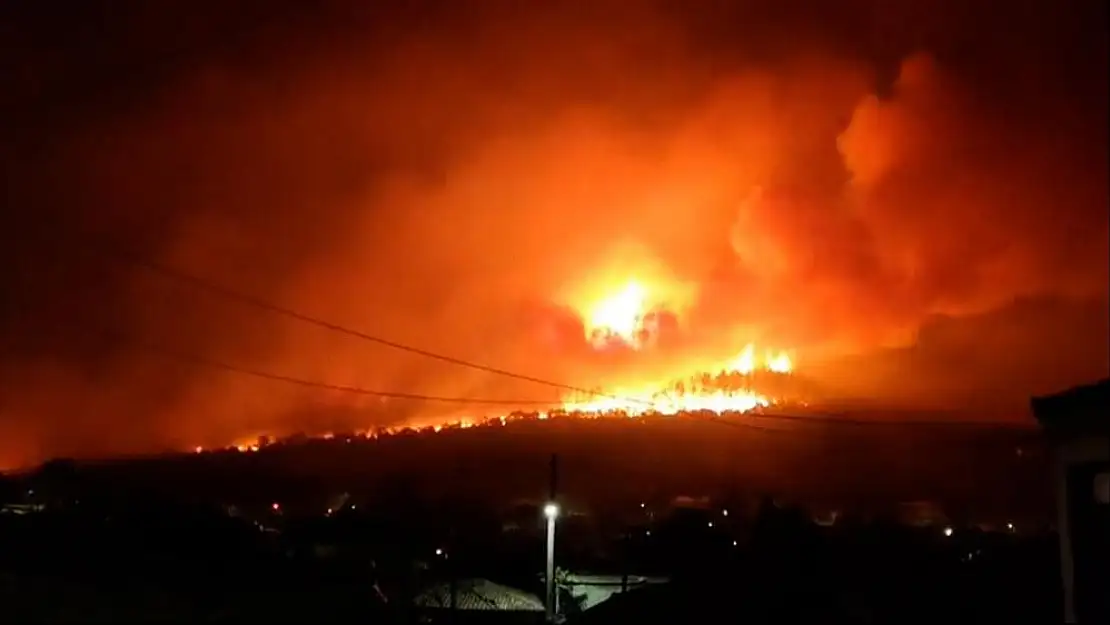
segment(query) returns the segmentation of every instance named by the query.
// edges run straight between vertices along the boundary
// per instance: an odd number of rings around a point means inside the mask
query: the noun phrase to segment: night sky
[[[795,352],[797,369],[837,395],[911,406],[996,410],[1024,420],[1028,396],[1108,376],[1108,171],[1106,2],[1102,1],[783,1],[348,2],[10,1],[0,4],[0,130],[4,207],[0,233],[0,468],[60,455],[104,454],[217,444],[256,433],[400,421],[444,408],[416,402],[382,405],[377,400],[269,382],[159,356],[120,335],[247,367],[333,384],[439,395],[558,399],[554,390],[377,346],[217,298],[121,259],[127,255],[162,263],[289,308],[422,348],[572,384],[597,384],[616,374],[571,331],[553,343],[548,327],[574,322],[578,296],[634,272],[666,285],[681,332],[672,351],[622,360],[620,378],[753,341]]]

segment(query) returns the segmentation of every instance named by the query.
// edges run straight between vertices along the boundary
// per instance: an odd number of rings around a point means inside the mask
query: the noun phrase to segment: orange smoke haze
[[[3,159],[11,222],[4,226],[0,375],[0,466],[12,466],[62,454],[97,454],[217,445],[261,432],[324,431],[429,418],[460,407],[353,396],[266,381],[165,359],[87,332],[105,326],[223,362],[332,384],[411,393],[560,401],[558,390],[433,361],[250,309],[98,255],[61,233],[76,230],[292,309],[402,343],[573,385],[615,387],[697,371],[737,357],[746,344],[789,351],[797,370],[831,398],[867,398],[896,405],[1021,410],[1027,395],[1107,375],[1107,160],[1105,3],[1033,2],[1002,16],[989,3],[904,3],[740,2],[466,3],[389,9],[339,1],[309,16],[304,3],[246,3],[219,17],[185,3],[155,3],[109,20],[88,6],[69,25],[30,7],[13,8],[0,37],[14,61],[0,105],[12,149]]]

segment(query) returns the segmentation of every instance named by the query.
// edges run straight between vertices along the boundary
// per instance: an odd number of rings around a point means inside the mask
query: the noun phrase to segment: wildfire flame
[[[394,435],[409,429],[436,432],[479,425],[502,425],[521,418],[545,419],[555,415],[583,418],[598,418],[610,416],[637,417],[648,415],[675,415],[688,412],[710,412],[720,415],[750,412],[779,403],[780,399],[756,387],[776,376],[790,375],[793,370],[792,358],[784,351],[764,350],[759,358],[755,345],[748,343],[734,357],[715,366],[699,365],[679,376],[654,384],[636,384],[631,387],[615,387],[565,395],[554,410],[523,415],[516,412],[480,418],[463,418],[448,422],[380,428],[359,433],[357,437],[375,438]],[[654,314],[664,310],[673,313],[681,307],[681,289],[666,281],[653,279],[648,282],[633,278],[612,290],[594,291],[593,296],[579,297],[575,307],[582,319],[587,339],[599,350],[617,343],[639,350],[648,347],[658,327],[653,325]],[[269,444],[261,437],[235,443],[232,448],[240,452],[255,452]],[[203,453],[205,448],[197,447],[195,453]]]
[[[752,373],[759,368],[775,373],[788,374],[792,372],[793,366],[789,355],[784,351],[775,352],[768,350],[762,363],[757,363],[754,345],[748,343],[739,355],[724,367],[725,370],[747,375]]]
[[[599,415],[614,413],[623,413],[629,416],[640,416],[650,413],[665,415],[673,415],[683,412],[708,411],[720,414],[728,412],[745,412],[770,405],[770,400],[758,394],[748,391],[731,391],[723,390],[703,392],[668,391],[626,392],[617,390],[618,395],[580,402],[570,401],[564,403],[563,408],[566,412]]]
[[[768,370],[776,373],[787,374],[791,373],[793,368],[792,362],[788,355],[784,352],[780,352],[776,355],[768,354],[768,358],[766,366]]]
[[[582,394],[566,398],[562,408],[569,413],[602,414],[618,412],[635,416],[650,413],[670,415],[685,411],[745,412],[769,405],[774,401],[751,388],[751,376],[759,370],[784,375],[792,373],[793,364],[787,352],[766,351],[763,359],[758,358],[754,344],[747,344],[734,359],[714,369],[721,372],[715,377],[697,373],[687,378],[633,388],[615,388],[587,396]],[[588,339],[599,349],[617,341],[636,349],[642,349],[651,336],[650,315],[660,303],[658,295],[638,280],[630,280],[589,306],[580,308]]]
[[[746,412],[771,405],[776,401],[752,389],[752,375],[759,370],[784,375],[792,372],[792,361],[786,352],[767,351],[764,360],[757,360],[754,344],[747,344],[737,357],[728,362],[716,375],[702,374],[652,387],[606,390],[603,395],[583,396],[571,396],[561,405],[565,412],[595,415],[622,413],[633,417],[650,413],[673,415],[683,412],[710,411],[719,414],[730,412]]]
[[[411,429],[435,432],[486,425],[494,426],[529,418],[543,420],[557,414],[567,417],[598,418],[615,416],[642,417],[649,414],[671,416],[686,412],[710,412],[720,415],[748,412],[777,404],[778,400],[752,389],[757,374],[789,375],[793,367],[791,359],[785,351],[766,351],[764,359],[757,359],[754,345],[748,344],[716,374],[703,373],[661,385],[631,389],[606,389],[603,395],[582,393],[568,396],[553,413],[542,412],[525,415],[514,413],[470,419],[466,418],[444,423],[387,427],[357,432],[352,437],[373,439],[396,435]],[[233,444],[230,449],[246,453],[259,451],[270,443],[269,437],[258,437]],[[197,446],[193,451],[199,455],[208,449]],[[325,434],[322,438],[333,439],[335,434]]]
[[[639,347],[643,328],[643,322],[646,311],[647,291],[639,282],[634,281],[629,283],[617,293],[599,302],[588,316],[586,328],[587,335],[595,344],[609,340],[615,337],[634,347]]]

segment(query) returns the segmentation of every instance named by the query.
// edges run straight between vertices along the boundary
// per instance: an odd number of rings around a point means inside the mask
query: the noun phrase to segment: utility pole
[[[554,551],[555,547],[555,527],[556,519],[559,513],[559,508],[556,502],[557,476],[558,463],[557,454],[552,454],[550,461],[550,480],[549,499],[544,508],[544,515],[546,519],[546,558],[545,581],[545,610],[546,622],[550,624],[555,622],[558,609],[557,602],[557,587],[555,583]]]
[[[451,516],[453,522],[449,525],[447,539],[444,549],[443,556],[449,578],[449,605],[450,623],[454,624],[458,622],[458,612],[459,572],[458,567],[460,554],[458,548],[458,534],[454,519],[456,518],[453,500],[446,512]],[[467,477],[469,466],[461,456],[455,459],[458,464],[456,471],[459,476]]]
[[[549,502],[554,503],[556,502],[557,491],[558,465],[558,455],[553,453],[550,458],[549,477],[550,481],[549,486]]]
[[[449,576],[450,606],[450,619],[451,623],[457,623],[457,605],[458,583],[458,577],[456,569],[456,561],[450,559],[451,552],[454,552],[455,540],[455,533],[453,525],[449,533],[448,549],[444,554],[444,558],[446,562]]]
[[[622,594],[628,592],[629,574],[629,560],[631,549],[631,530],[626,529],[622,541],[622,555],[621,559],[622,565],[621,590]]]

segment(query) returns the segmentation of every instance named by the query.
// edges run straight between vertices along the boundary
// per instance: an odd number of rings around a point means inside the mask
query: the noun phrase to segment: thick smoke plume
[[[233,13],[206,16],[187,3],[143,3],[128,13],[90,3],[61,23],[37,3],[5,8],[7,70],[0,109],[7,126],[0,407],[0,464],[10,466],[61,454],[96,454],[216,444],[266,431],[322,430],[432,416],[444,406],[366,398],[283,385],[169,359],[103,335],[104,328],[241,366],[336,384],[414,393],[556,400],[558,391],[395,351],[223,301],[98,252],[98,244],[128,250],[299,311],[404,343],[533,375],[591,386],[618,376],[586,348],[573,308],[633,273],[660,286],[682,329],[664,356],[644,355],[646,369],[719,358],[749,339],[797,352],[798,366],[835,394],[933,406],[1019,406],[1027,395],[1106,374],[1108,249],[1105,6],[1045,0],[999,15],[991,3],[725,3],[719,2],[411,3],[386,9],[338,2],[310,16],[304,3],[237,3]]]

